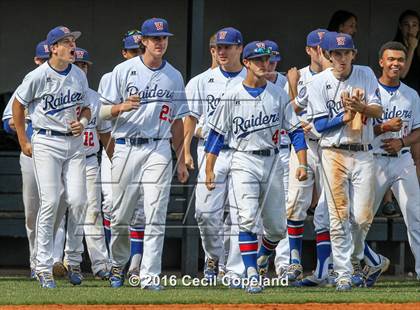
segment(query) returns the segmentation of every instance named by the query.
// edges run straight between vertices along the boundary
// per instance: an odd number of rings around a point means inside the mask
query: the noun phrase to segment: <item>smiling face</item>
[[[418,36],[419,32],[419,25],[420,21],[414,16],[406,16],[402,21],[400,25],[399,25],[403,38],[414,37]]]
[[[168,37],[166,36],[155,36],[157,37],[151,36],[153,37],[142,37],[142,43],[145,47],[146,51],[144,52],[149,54],[155,58],[162,58],[166,52],[168,45]]]
[[[406,56],[404,51],[387,49],[383,54],[379,61],[379,64],[382,69],[382,74],[391,80],[399,80],[401,72],[405,66],[406,60]]]
[[[337,73],[344,74],[350,73],[351,69],[352,62],[354,59],[356,54],[353,50],[349,49],[343,49],[341,50],[334,50],[330,52],[330,59],[332,63],[333,68]]]
[[[54,44],[50,46],[51,56],[62,62],[67,63],[73,63],[75,59],[76,40],[73,36],[69,36],[60,40]]]

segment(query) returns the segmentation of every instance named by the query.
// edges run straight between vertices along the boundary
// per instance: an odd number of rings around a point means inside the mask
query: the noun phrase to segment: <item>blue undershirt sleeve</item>
[[[314,119],[314,123],[316,130],[320,133],[321,133],[328,130],[343,126],[345,124],[343,121],[343,117],[344,115],[342,112],[332,119],[328,119],[328,116],[325,116]]]
[[[305,139],[303,130],[300,128],[288,133],[289,136],[292,144],[296,153],[300,151],[300,150],[304,150],[308,148],[307,147]]]
[[[205,152],[207,153],[211,153],[217,156],[218,156],[224,144],[224,135],[220,134],[212,129],[211,128],[209,135],[205,144]]]
[[[3,122],[3,128],[5,131],[6,132],[10,134],[14,134],[16,132],[10,127],[9,122],[10,118],[6,119],[4,119]]]

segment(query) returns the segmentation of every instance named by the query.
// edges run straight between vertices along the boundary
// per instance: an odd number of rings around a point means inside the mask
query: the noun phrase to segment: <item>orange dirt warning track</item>
[[[306,304],[220,304],[216,305],[212,304],[196,304],[192,305],[182,304],[172,304],[168,305],[164,304],[158,305],[58,305],[29,305],[7,306],[0,306],[0,309],[13,310],[48,310],[52,309],[63,310],[97,310],[101,309],[110,310],[155,310],[159,309],[180,310],[223,310],[227,309],[242,310],[260,309],[264,310],[285,309],[295,310],[297,308],[300,310],[331,310],[336,309],[345,310],[349,309],[350,310],[361,309],[366,310],[367,306],[371,310],[395,310],[416,309],[420,309],[420,303],[401,303],[397,304],[367,303],[350,303],[330,304],[308,303]]]

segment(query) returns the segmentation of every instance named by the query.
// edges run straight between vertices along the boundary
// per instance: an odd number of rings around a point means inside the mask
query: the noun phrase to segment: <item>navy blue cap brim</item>
[[[72,31],[74,32],[67,33],[60,37],[55,40],[54,42],[48,44],[50,45],[54,44],[63,39],[68,37],[72,36],[76,39],[78,39],[81,35],[82,33],[79,31]]]
[[[318,44],[306,44],[307,47],[316,47],[320,45],[320,43]]]
[[[230,42],[220,41],[216,41],[215,45],[242,45],[242,42],[238,43],[239,42]]]
[[[173,36],[173,34],[168,32],[154,32],[152,33],[143,33],[142,36],[145,37],[150,37],[167,36]]]
[[[249,59],[247,60],[251,59],[260,58],[266,56],[271,56],[271,53],[263,53],[265,54],[260,54],[249,56],[243,59]]]
[[[76,59],[74,62],[74,63],[79,62],[86,63],[90,65],[94,64],[93,63],[93,62],[86,60]]]
[[[328,52],[340,50],[352,50],[356,52],[357,52],[357,49],[355,48],[332,48],[334,49],[329,49]]]
[[[141,47],[138,45],[127,45],[129,46],[124,46],[124,49],[137,49]]]
[[[49,59],[49,55],[35,55],[35,58],[44,59]]]

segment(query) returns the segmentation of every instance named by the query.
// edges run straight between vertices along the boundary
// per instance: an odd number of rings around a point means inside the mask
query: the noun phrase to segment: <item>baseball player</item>
[[[382,119],[376,119],[374,129],[376,137],[372,144],[376,165],[375,176],[376,182],[375,199],[373,213],[375,214],[379,208],[385,191],[390,187],[396,198],[401,209],[407,228],[409,244],[415,259],[415,270],[420,281],[420,194],[415,167],[410,152],[410,146],[420,140],[420,99],[416,91],[400,81],[400,77],[406,63],[407,50],[400,42],[387,42],[381,48],[379,54],[379,63],[383,73],[379,79],[379,86],[384,113]],[[388,258],[376,253],[365,242],[364,257],[366,264],[365,271],[366,287],[373,286],[382,272],[386,271],[390,263]],[[356,260],[363,256],[363,251],[354,254]]]
[[[85,156],[82,146],[83,140],[81,136],[90,119],[90,111],[89,106],[85,99],[88,86],[86,77],[82,71],[71,64],[74,60],[75,42],[81,32],[71,32],[67,27],[59,26],[50,31],[47,36],[47,42],[51,55],[49,61],[40,66],[27,75],[18,90],[13,105],[13,117],[20,145],[23,153],[28,156],[33,158],[35,173],[41,202],[37,220],[36,233],[36,274],[43,288],[56,288],[52,273],[53,227],[56,219],[62,186],[66,201],[75,214],[82,214],[86,199],[86,185]],[[25,106],[28,110],[34,130],[30,144],[25,133],[25,121],[24,112]],[[79,118],[76,114],[80,109]]]
[[[130,240],[130,264],[128,270],[127,277],[129,278],[133,275],[139,276],[141,260],[143,253],[144,225],[144,214],[142,197],[140,197],[138,205],[129,228]],[[102,191],[103,198],[102,207],[104,215],[104,228],[106,241],[109,246],[111,234],[110,223],[112,199],[111,165],[110,157],[107,156],[105,148],[103,150],[102,154],[101,169]],[[130,30],[125,35],[123,39],[123,47],[121,51],[122,55],[126,60],[142,55],[144,52],[144,47],[141,42],[141,32],[138,30]],[[104,88],[107,84],[111,76],[111,72],[107,73],[101,78],[98,89],[99,94],[104,93]]]
[[[22,152],[21,151],[19,163],[20,162],[22,177],[22,193],[25,216],[25,226],[27,234],[29,246],[29,258],[31,273],[31,278],[35,278],[35,266],[36,262],[35,241],[35,228],[37,215],[39,207],[39,197],[32,161],[33,160]],[[16,90],[5,107],[2,118],[4,130],[8,133],[15,133],[16,129],[13,121],[12,108],[13,102],[16,96]],[[49,51],[48,46],[45,41],[43,41],[38,43],[35,50],[34,63],[38,66],[42,65],[49,57]],[[33,131],[31,122],[29,118],[26,119],[27,124],[26,133],[29,140]]]
[[[91,106],[91,119],[84,131],[84,146],[86,154],[86,173],[87,195],[87,207],[84,224],[84,233],[87,247],[91,263],[92,273],[97,277],[101,279],[107,279],[109,276],[109,260],[108,253],[103,235],[103,222],[100,205],[101,205],[101,193],[99,167],[97,155],[99,148],[99,140],[107,152],[107,157],[112,158],[113,146],[110,134],[111,130],[111,125],[109,121],[104,121],[99,119],[100,102],[100,95],[93,90],[89,88],[87,92],[87,99]],[[81,69],[87,75],[89,69],[92,64],[88,52],[81,48],[76,48],[75,53],[75,60],[74,64]],[[66,243],[66,249],[75,247],[83,249],[83,233],[78,240],[78,244],[74,245],[69,242]],[[76,224],[73,219],[69,217],[67,232],[71,234],[76,228],[71,226]]]
[[[318,144],[320,135],[313,127],[305,133],[306,144],[308,145],[308,179],[302,182],[297,182],[294,178],[290,178],[289,199],[287,200],[288,226],[290,250],[290,266],[288,267],[287,274],[289,281],[294,281],[298,280],[302,277],[303,269],[301,262],[304,221],[307,215],[307,211],[311,205],[313,196],[320,197],[322,188],[320,178],[319,164],[320,160],[320,151]],[[327,31],[323,29],[317,29],[308,33],[305,50],[311,61],[309,65],[299,70],[299,78],[296,83],[291,78],[290,83],[290,88],[298,94],[294,101],[298,107],[299,112],[299,119],[305,124],[307,124],[307,115],[306,110],[308,102],[307,88],[311,86],[312,77],[323,70],[321,42],[324,36]],[[303,281],[294,284],[301,286],[312,286],[325,283],[328,277],[328,269],[330,252],[329,227],[327,220],[327,225],[320,227],[316,224],[317,242],[317,268],[314,274]],[[315,224],[322,222],[319,219],[326,216],[328,212],[325,203],[318,203],[315,214],[314,219]],[[290,165],[294,168],[298,163],[294,151],[292,153]]]
[[[164,238],[166,214],[172,176],[172,159],[169,139],[171,139],[178,158],[177,171],[179,181],[183,183],[187,181],[188,176],[183,153],[183,124],[181,118],[189,113],[181,74],[163,59],[168,45],[168,37],[173,35],[168,31],[168,22],[160,18],[153,18],[145,21],[142,26],[142,43],[145,47],[145,53],[141,56],[130,59],[116,66],[113,71],[109,83],[101,95],[101,100],[104,104],[101,109],[101,116],[106,119],[113,119],[113,135],[116,143],[112,163],[112,197],[111,240],[110,245],[112,264],[110,281],[111,287],[122,287],[124,280],[123,268],[128,261],[130,252],[127,231],[140,195],[139,185],[142,189],[146,222],[144,237],[144,251],[140,272],[141,286],[146,289],[159,290],[163,288],[157,280],[161,271],[161,258]]]
[[[218,262],[224,259],[223,232],[223,223],[224,207],[227,200],[230,170],[231,151],[227,144],[220,153],[220,158],[215,167],[217,174],[217,182],[219,186],[212,192],[207,189],[205,183],[205,167],[203,163],[205,158],[204,143],[208,136],[208,121],[213,114],[223,95],[230,88],[241,83],[246,74],[246,70],[239,61],[242,50],[242,35],[236,28],[228,27],[218,31],[216,35],[216,49],[219,66],[213,69],[204,76],[198,80],[195,90],[190,92],[188,101],[191,114],[185,118],[185,148],[187,164],[192,169],[190,148],[191,140],[195,132],[197,122],[201,119],[203,126],[201,133],[202,138],[199,142],[197,153],[199,168],[196,190],[196,216],[206,260],[204,270],[204,277],[212,282],[217,275]],[[241,277],[244,271],[237,245],[234,239],[238,232],[231,231],[229,254],[226,269],[230,277]],[[236,226],[236,210],[231,210],[232,231]]]
[[[206,167],[206,186],[210,191],[218,186],[214,169],[217,157],[224,143],[224,138],[228,138],[229,146],[233,149],[231,162],[232,184],[232,189],[238,209],[238,214],[240,231],[239,236],[239,245],[248,281],[246,289],[250,293],[258,293],[262,291],[262,287],[258,277],[258,271],[257,260],[259,266],[265,265],[279,242],[285,236],[286,230],[284,196],[284,190],[282,182],[283,169],[278,156],[279,132],[283,127],[289,130],[302,165],[296,172],[296,177],[302,180],[306,178],[306,147],[302,131],[293,126],[289,122],[299,123],[294,113],[291,105],[286,106],[289,101],[288,94],[273,84],[267,82],[265,77],[272,50],[266,47],[264,42],[254,41],[245,46],[243,54],[243,62],[247,69],[247,74],[245,80],[228,91],[219,104],[209,122],[210,131],[205,148],[207,154]],[[256,233],[261,215],[264,229],[261,246],[257,256],[258,242]]]
[[[278,45],[274,41],[268,40],[263,41],[267,47],[272,50],[272,55],[269,62],[266,79],[282,89],[284,89],[287,83],[287,78],[276,70],[278,63],[281,59]],[[286,131],[283,128],[280,132],[279,156],[283,166],[283,183],[285,191],[285,201],[287,201],[288,193],[290,146],[290,140]],[[276,255],[275,262],[276,270],[279,275],[283,274],[289,264],[290,259],[289,254],[288,238],[284,238],[279,243],[276,249]],[[261,273],[265,274],[268,270],[261,269]]]
[[[337,291],[346,291],[351,290],[351,277],[353,270],[351,261],[352,247],[352,238],[351,233],[356,231],[350,227],[350,216],[354,226],[358,225],[363,233],[367,233],[373,218],[374,168],[374,163],[371,143],[374,139],[372,118],[379,118],[382,113],[381,101],[376,79],[371,69],[367,67],[352,65],[356,52],[351,36],[340,33],[335,33],[328,40],[328,53],[332,63],[332,69],[324,71],[313,77],[312,87],[308,88],[308,95],[310,99],[308,106],[308,119],[313,120],[316,130],[321,134],[320,145],[322,149],[322,159],[323,187],[325,191],[328,206],[330,222],[330,232],[334,269],[338,275],[336,287]]]

